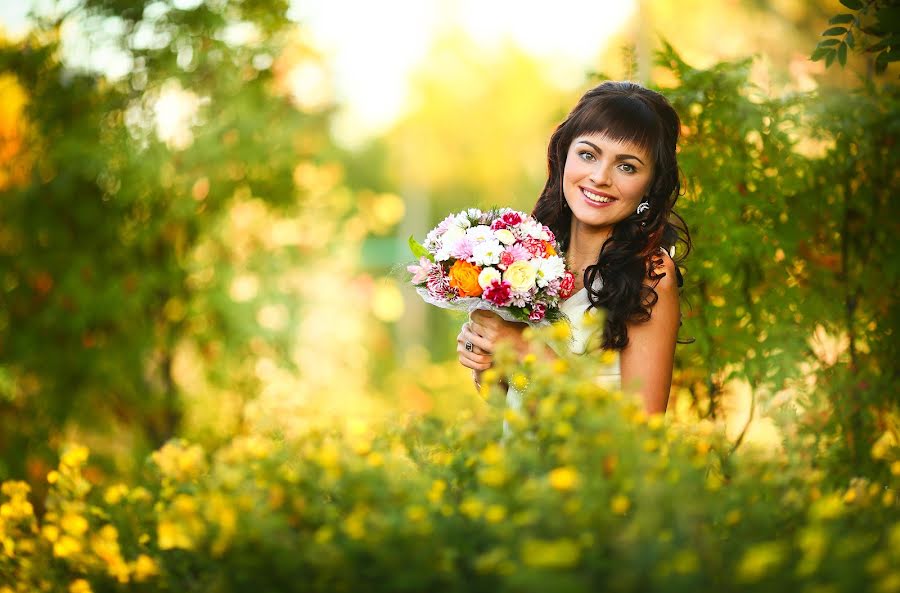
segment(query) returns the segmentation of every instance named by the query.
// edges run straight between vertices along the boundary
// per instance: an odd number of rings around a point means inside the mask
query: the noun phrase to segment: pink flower
[[[508,251],[503,251],[500,257],[500,268],[504,269],[516,261],[516,259],[513,254]]]
[[[543,230],[548,233],[549,237],[548,241],[552,243],[553,242],[555,241],[555,236],[553,232],[547,226],[543,226]]]
[[[566,271],[563,276],[560,283],[559,296],[564,299],[569,298],[573,294],[575,281],[574,275],[570,271]]]
[[[532,311],[529,316],[529,320],[536,322],[540,321],[544,318],[546,311],[546,305],[543,303],[535,303]]]
[[[515,211],[511,211],[503,214],[500,220],[501,220],[508,226],[514,226],[520,224],[522,220],[521,214]]]
[[[506,248],[505,252],[510,254],[513,258],[513,261],[528,260],[533,259],[531,254],[521,243],[517,243]]]
[[[511,291],[509,283],[501,280],[494,280],[484,291],[482,297],[494,304],[498,306],[507,306],[510,301],[510,295]]]
[[[418,266],[414,264],[407,266],[407,271],[414,275],[411,280],[413,284],[417,285],[421,284],[427,280],[430,270],[433,265],[429,259],[424,256],[420,258]]]
[[[467,260],[473,256],[473,242],[467,238],[462,238],[454,245],[450,252],[451,256],[456,259]]]

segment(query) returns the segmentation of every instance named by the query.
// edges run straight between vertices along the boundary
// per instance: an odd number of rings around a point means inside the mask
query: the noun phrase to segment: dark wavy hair
[[[680,118],[665,97],[636,83],[608,81],[588,91],[553,133],[548,146],[548,179],[532,214],[554,232],[564,252],[569,246],[572,214],[563,195],[563,173],[570,144],[579,135],[599,133],[613,140],[634,143],[653,157],[653,176],[646,199],[651,207],[640,214],[635,213],[616,224],[601,249],[596,263],[585,268],[584,281],[592,307],[601,307],[607,312],[602,341],[602,348],[620,350],[628,344],[627,323],[644,322],[650,319],[651,309],[659,298],[654,288],[665,274],[654,272],[662,246],[667,252],[675,246],[676,279],[679,287],[683,286],[683,277],[677,264],[685,259],[691,248],[690,235],[685,222],[673,209],[681,190],[680,174],[677,163],[676,148],[680,130]],[[595,291],[594,282],[599,274],[603,286]],[[645,285],[645,277],[652,281]]]

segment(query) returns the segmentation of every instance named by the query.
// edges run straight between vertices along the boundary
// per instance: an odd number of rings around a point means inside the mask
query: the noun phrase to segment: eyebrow
[[[615,156],[618,159],[632,159],[636,160],[643,165],[645,164],[641,159],[636,156],[628,154],[619,154]],[[580,140],[579,143],[586,144],[590,146],[599,153],[602,153],[602,150],[596,145],[589,141],[585,140]]]

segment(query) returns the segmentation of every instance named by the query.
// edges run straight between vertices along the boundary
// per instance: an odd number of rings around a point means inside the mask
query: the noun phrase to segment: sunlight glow
[[[407,106],[409,74],[417,68],[436,38],[453,30],[462,30],[484,51],[493,51],[503,44],[512,42],[534,56],[547,60],[556,79],[563,87],[574,88],[582,82],[585,70],[596,66],[597,55],[606,47],[611,36],[622,28],[636,11],[636,0],[573,0],[560,6],[534,0],[483,2],[464,0],[412,3],[401,0],[387,0],[377,3],[363,3],[350,0],[335,0],[327,3],[292,2],[290,16],[308,28],[315,43],[329,57],[335,73],[336,92],[345,109],[339,122],[339,136],[376,134],[390,126]]]

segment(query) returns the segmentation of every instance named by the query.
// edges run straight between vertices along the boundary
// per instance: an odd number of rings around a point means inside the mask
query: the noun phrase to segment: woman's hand
[[[464,366],[473,370],[479,375],[483,371],[489,368],[493,365],[493,344],[472,329],[472,320],[464,323],[457,338],[457,350],[460,363]]]
[[[503,342],[511,343],[515,350],[522,353],[528,348],[522,337],[523,331],[528,327],[526,323],[510,322],[505,320],[492,311],[475,310],[470,315],[469,329],[482,339],[481,347],[489,353],[493,353],[498,343]]]

